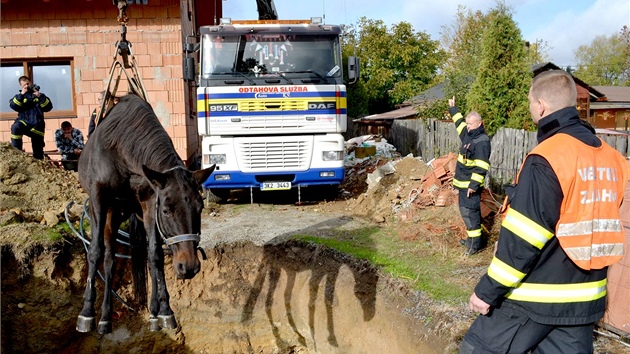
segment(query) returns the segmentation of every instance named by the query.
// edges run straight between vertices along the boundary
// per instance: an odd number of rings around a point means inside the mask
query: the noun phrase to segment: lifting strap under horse
[[[94,123],[98,125],[101,120],[114,106],[114,99],[123,73],[127,80],[130,92],[135,94],[142,98],[144,101],[148,102],[148,97],[138,67],[135,57],[132,51],[132,44],[126,39],[128,18],[126,14],[127,0],[117,0],[117,5],[119,12],[117,20],[121,26],[121,39],[115,43],[115,51],[105,92]]]

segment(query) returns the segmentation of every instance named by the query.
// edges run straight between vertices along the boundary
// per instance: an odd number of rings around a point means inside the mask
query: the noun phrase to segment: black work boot
[[[466,254],[470,256],[475,254],[481,251],[485,246],[483,237],[476,237],[472,238],[469,238],[471,244],[467,245],[467,249]]]

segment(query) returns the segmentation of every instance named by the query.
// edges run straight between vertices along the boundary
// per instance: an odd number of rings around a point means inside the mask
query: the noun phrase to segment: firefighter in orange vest
[[[593,324],[604,316],[606,302],[607,266],[622,258],[624,237],[619,212],[625,186],[630,178],[630,169],[623,156],[596,136],[593,129],[580,119],[576,108],[577,94],[575,83],[570,75],[560,69],[541,73],[533,79],[528,97],[532,118],[538,126],[538,145],[526,158],[517,178],[517,183],[502,224],[496,252],[487,272],[476,286],[469,303],[470,309],[480,313],[464,337],[459,353],[593,353]]]

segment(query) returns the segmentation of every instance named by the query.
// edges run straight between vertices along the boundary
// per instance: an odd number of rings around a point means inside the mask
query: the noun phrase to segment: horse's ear
[[[193,174],[194,179],[197,181],[198,185],[202,186],[202,183],[206,181],[215,169],[217,165],[212,165],[211,167],[201,170],[194,171]]]
[[[163,173],[156,171],[153,170],[144,165],[142,165],[142,169],[145,176],[153,186],[157,186],[159,188],[164,188],[164,187],[166,183],[166,177]]]

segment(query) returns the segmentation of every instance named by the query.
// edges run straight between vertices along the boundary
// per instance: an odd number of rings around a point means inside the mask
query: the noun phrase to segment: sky
[[[574,53],[580,45],[590,45],[595,37],[601,35],[609,36],[620,31],[624,25],[630,26],[630,0],[504,0],[513,12],[513,18],[520,29],[524,39],[531,42],[542,40],[547,42],[549,60],[560,67],[575,66],[576,61]],[[440,40],[444,26],[451,26],[455,24],[458,5],[464,3],[467,9],[485,12],[496,6],[496,0],[307,0],[274,0],[279,19],[309,19],[313,17],[324,17],[326,24],[356,24],[361,17],[376,20],[381,20],[388,26],[404,21],[410,23],[416,32],[427,32],[433,40]],[[223,0],[223,17],[229,17],[233,19],[258,19],[256,0]]]

